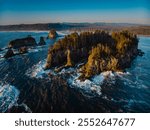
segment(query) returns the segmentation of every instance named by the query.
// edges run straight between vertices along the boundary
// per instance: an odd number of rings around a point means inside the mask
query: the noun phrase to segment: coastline
[[[14,32],[25,32],[38,33],[47,33],[50,31],[48,30],[3,30],[1,31],[0,29],[0,33]],[[68,30],[70,29],[66,30],[64,29],[65,30],[60,30],[56,31],[59,33],[68,32],[72,33],[70,32],[77,32],[79,31]],[[146,37],[150,37],[150,34],[146,35],[148,34],[137,34],[138,37],[142,37],[142,36]],[[120,31],[121,31],[121,30],[120,29]]]

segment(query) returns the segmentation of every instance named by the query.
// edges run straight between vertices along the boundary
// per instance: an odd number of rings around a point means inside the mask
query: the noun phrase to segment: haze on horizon
[[[90,23],[98,22],[129,23],[146,24],[150,24],[150,4],[149,0],[95,0],[56,0],[42,0],[44,1],[38,0],[29,0],[31,1],[23,0],[0,0],[0,25],[19,24],[25,24],[42,23],[63,22],[78,22],[76,23],[85,22],[92,22]]]

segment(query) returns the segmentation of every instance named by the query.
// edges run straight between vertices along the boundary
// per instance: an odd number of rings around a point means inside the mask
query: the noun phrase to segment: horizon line
[[[125,22],[39,22],[35,23],[23,23],[9,24],[0,24],[0,26],[15,26],[19,25],[17,26],[22,25],[31,25],[35,24],[33,25],[38,24],[87,24],[85,23],[90,24],[102,23],[107,24],[122,24],[137,25],[145,25],[150,26],[150,24],[146,23],[148,24],[144,23],[139,23]]]

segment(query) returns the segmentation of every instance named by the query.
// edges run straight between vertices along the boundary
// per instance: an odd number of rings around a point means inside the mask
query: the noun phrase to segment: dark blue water
[[[114,73],[110,72],[105,72],[92,78],[91,80],[87,80],[83,82],[76,79],[79,75],[74,68],[63,70],[58,75],[65,75],[66,72],[70,73],[70,77],[67,78],[66,81],[69,84],[70,88],[77,89],[82,93],[84,97],[91,100],[95,98],[97,104],[97,101],[104,111],[101,112],[150,112],[150,51],[150,37],[146,37],[140,36],[139,39],[139,49],[146,53],[142,57],[138,56],[133,62],[131,68],[127,69],[127,73],[122,73],[118,72]],[[31,90],[32,86],[37,90],[42,87],[46,87],[45,83],[51,80],[46,76],[51,70],[45,72],[43,69],[47,55],[48,50],[49,46],[56,42],[48,39],[45,46],[37,47],[30,50],[28,54],[18,55],[9,59],[0,59],[0,112],[5,112],[13,106],[22,105],[29,111],[35,112],[29,106],[28,102],[26,101],[28,97],[28,93],[36,90]],[[0,48],[5,48],[11,39],[12,40],[18,38],[26,37],[27,35],[31,35],[35,38],[38,43],[41,35],[45,37],[48,35],[48,32],[0,32]],[[92,106],[96,107],[96,104],[88,102],[89,106],[94,110]],[[0,55],[2,55],[6,52],[1,50]],[[29,103],[32,104],[32,97]],[[33,94],[33,99],[35,98]]]

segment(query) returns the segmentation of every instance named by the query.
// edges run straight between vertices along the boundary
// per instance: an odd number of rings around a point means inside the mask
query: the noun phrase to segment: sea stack
[[[26,47],[29,46],[36,46],[37,45],[35,39],[33,37],[29,36],[28,37],[20,39],[18,39],[10,41],[9,45],[7,46],[10,48],[14,48],[15,49],[26,46]]]
[[[53,39],[54,39],[58,37],[58,35],[55,29],[51,29],[48,35],[48,38]]]
[[[137,36],[127,31],[116,32],[112,32],[112,35],[107,32],[99,30],[94,31],[96,32],[84,32],[79,34],[75,33],[70,34],[66,36],[62,39],[58,40],[54,45],[49,48],[46,65],[45,69],[49,69],[53,67],[62,66],[71,67],[83,61],[85,62],[83,66],[80,68],[82,75],[83,79],[87,79],[92,77],[93,76],[105,71],[125,71],[126,68],[129,68],[133,60],[138,54],[138,40]]]
[[[40,42],[38,44],[39,46],[46,45],[46,42],[44,41],[44,37],[40,37]]]

